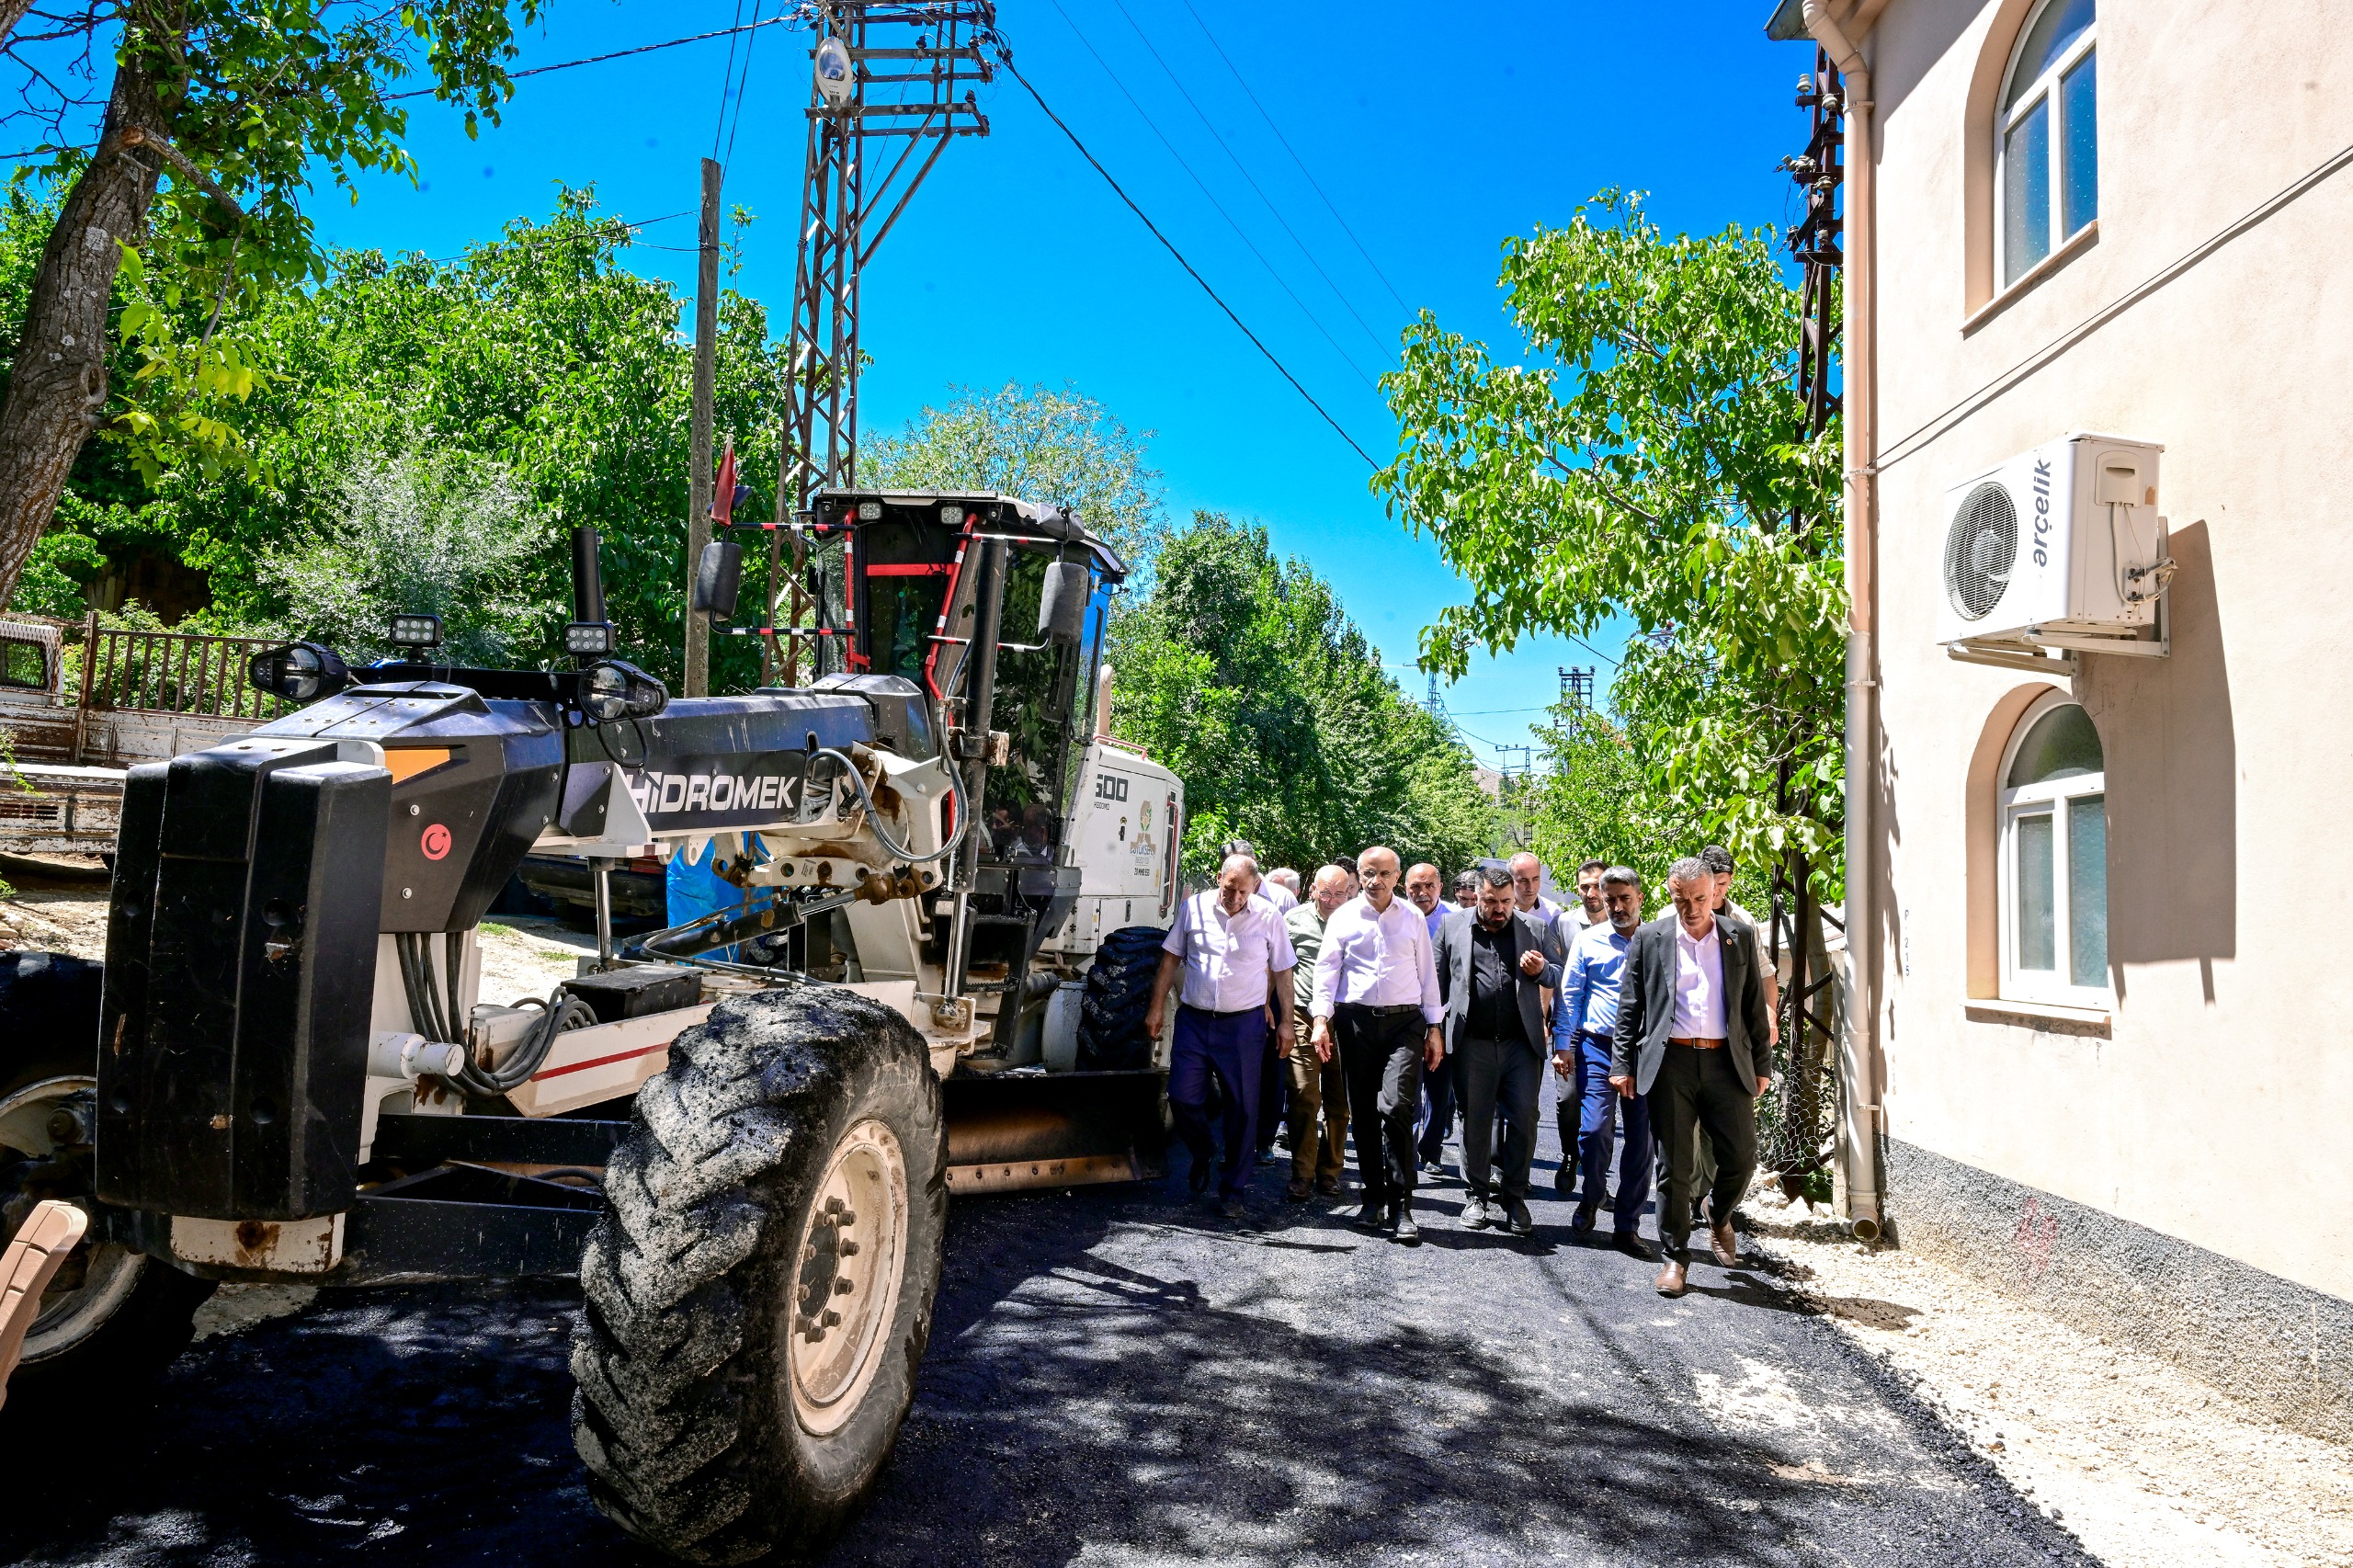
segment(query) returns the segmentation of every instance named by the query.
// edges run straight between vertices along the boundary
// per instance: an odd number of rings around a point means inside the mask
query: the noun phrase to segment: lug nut
[[[848,1294],[855,1289],[851,1280],[845,1278],[836,1278],[834,1289],[835,1294]]]

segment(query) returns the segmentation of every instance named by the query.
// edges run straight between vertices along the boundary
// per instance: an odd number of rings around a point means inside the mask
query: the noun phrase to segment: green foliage
[[[1492,807],[1476,787],[1471,755],[1438,720],[1405,699],[1324,581],[1301,561],[1276,559],[1265,528],[1202,512],[1160,548],[1153,593],[1113,626],[1110,656],[1117,670],[1114,730],[1175,769],[1187,783],[1186,868],[1198,875],[1213,870],[1217,842],[1237,835],[1251,839],[1266,862],[1311,869],[1334,856],[1385,842],[1405,858],[1458,869],[1488,849],[1494,833]]]
[[[1009,382],[992,393],[955,387],[945,407],[926,406],[899,435],[871,442],[860,455],[861,482],[906,489],[992,490],[1065,507],[1133,564],[1146,561],[1165,531],[1154,471],[1147,466],[1145,446],[1153,432],[1131,434],[1098,402],[1067,386],[1062,392]]]
[[[322,176],[357,197],[356,177],[365,171],[416,176],[417,165],[404,145],[408,114],[391,95],[420,74],[434,98],[461,108],[470,137],[510,98],[515,23],[539,19],[540,0],[412,0],[394,6],[353,8],[321,0],[130,0],[124,6],[71,6],[54,18],[68,36],[120,18],[116,97],[146,105],[131,118],[160,129],[169,147],[141,264],[131,248],[117,328],[134,362],[117,391],[105,433],[150,483],[184,465],[215,474],[258,461],[237,416],[267,361],[239,318],[285,290],[326,278],[332,269],[304,204]],[[60,186],[78,180],[91,165],[87,151],[60,152],[48,171]]]
[[[1402,364],[1382,384],[1403,430],[1400,455],[1373,483],[1414,528],[1427,529],[1473,589],[1472,603],[1445,609],[1421,640],[1427,667],[1460,675],[1474,645],[1500,652],[1537,631],[1585,635],[1620,614],[1640,627],[1614,687],[1630,745],[1662,821],[1726,843],[1745,865],[1803,856],[1820,893],[1836,896],[1845,601],[1837,506],[1837,428],[1806,442],[1795,384],[1799,308],[1765,230],[1667,237],[1644,216],[1638,198],[1609,190],[1563,227],[1506,240],[1501,282],[1533,364],[1505,365],[1426,312],[1405,335]]]
[[[7,603],[11,610],[73,619],[85,613],[84,588],[104,567],[106,558],[97,541],[84,533],[54,529],[45,534],[38,542]]]
[[[339,252],[324,284],[269,295],[240,324],[262,365],[238,422],[250,463],[208,465],[181,450],[150,477],[112,447],[85,449],[59,521],[116,551],[159,549],[210,574],[214,603],[201,621],[219,630],[315,628],[311,597],[291,592],[285,563],[315,548],[334,552],[349,479],[390,454],[428,451],[499,465],[519,494],[539,546],[503,580],[509,600],[537,607],[531,614],[498,612],[503,636],[526,663],[553,658],[569,604],[568,528],[585,522],[600,528],[608,603],[625,654],[675,681],[682,657],[692,344],[679,333],[681,301],[670,286],[626,270],[631,231],[597,212],[592,190],[564,191],[548,221],[519,221],[448,266],[373,252]],[[727,290],[721,305],[715,428],[735,435],[745,482],[773,495],[781,365],[760,304]],[[6,306],[9,256],[46,236],[49,212],[20,196],[0,214],[0,306]],[[748,638],[714,640],[713,689],[745,688],[756,681],[757,655]]]
[[[389,619],[395,612],[432,613],[443,618],[444,657],[454,663],[494,667],[508,665],[518,647],[537,645],[563,617],[560,608],[518,593],[533,557],[548,544],[546,529],[525,517],[521,494],[502,465],[461,453],[420,452],[382,460],[363,460],[339,483],[337,518],[326,535],[262,559],[261,578],[297,608],[277,630],[283,637],[321,636],[350,661],[379,658],[393,652],[387,641]]]

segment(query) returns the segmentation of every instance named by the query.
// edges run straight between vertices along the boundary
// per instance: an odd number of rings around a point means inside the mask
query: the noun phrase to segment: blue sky
[[[1392,358],[1398,331],[1416,308],[1517,358],[1494,281],[1503,236],[1565,220],[1581,199],[1611,184],[1649,190],[1653,214],[1672,230],[1784,220],[1791,187],[1772,165],[1804,135],[1790,89],[1812,51],[1763,39],[1767,0],[1643,6],[1498,3],[1454,7],[1186,0],[1000,0],[999,23],[1024,74],[1259,335],[1375,459],[1393,454],[1396,429],[1370,382]],[[1133,430],[1148,430],[1172,515],[1208,507],[1265,521],[1279,551],[1310,560],[1393,665],[1410,665],[1417,632],[1440,605],[1467,597],[1428,540],[1409,536],[1366,487],[1367,469],[1198,290],[1007,76],[981,93],[993,134],[951,146],[864,277],[865,425],[891,430],[956,384],[1069,383],[1099,399]],[[424,182],[364,181],[357,207],[322,189],[319,228],[331,241],[449,256],[517,215],[547,212],[558,182],[595,185],[606,210],[637,220],[691,209],[718,121],[730,42],[720,40],[524,80],[502,126],[469,142],[454,112],[419,102],[411,127]],[[726,199],[754,210],[736,284],[782,312],[790,294],[810,35],[782,27],[760,30],[728,169]],[[516,63],[525,69],[718,28],[746,16],[738,0],[557,0]],[[1445,697],[1483,760],[1516,741],[1556,693],[1558,666],[1601,662],[1566,641],[1547,638],[1475,665]],[[634,266],[692,284],[694,243],[691,219],[647,227]],[[1272,277],[1142,117],[1148,115],[1282,281]]]

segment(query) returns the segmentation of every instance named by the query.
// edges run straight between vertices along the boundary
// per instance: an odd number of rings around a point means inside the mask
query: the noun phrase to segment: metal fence
[[[210,718],[265,722],[292,710],[294,704],[254,687],[247,676],[252,656],[278,643],[263,639],[98,628],[94,617],[84,638],[80,703],[85,709],[164,712]]]

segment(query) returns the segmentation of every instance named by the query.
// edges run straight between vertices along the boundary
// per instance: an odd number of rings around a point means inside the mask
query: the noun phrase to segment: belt
[[[1606,1045],[1612,1043],[1612,1034],[1608,1031],[1596,1031],[1585,1029],[1578,1029],[1574,1032],[1574,1038],[1590,1040]]]
[[[1410,1004],[1389,1006],[1379,1006],[1358,1003],[1340,1003],[1339,1006],[1380,1017],[1392,1017],[1410,1013],[1419,1015],[1422,1009],[1418,1004]]]
[[[1724,1038],[1687,1038],[1670,1037],[1666,1043],[1699,1050],[1708,1050],[1723,1048],[1727,1042]]]
[[[1204,1017],[1220,1019],[1234,1018],[1260,1015],[1266,1011],[1266,1005],[1230,1011],[1216,1011],[1179,1001],[1179,1012],[1191,1012]]]

